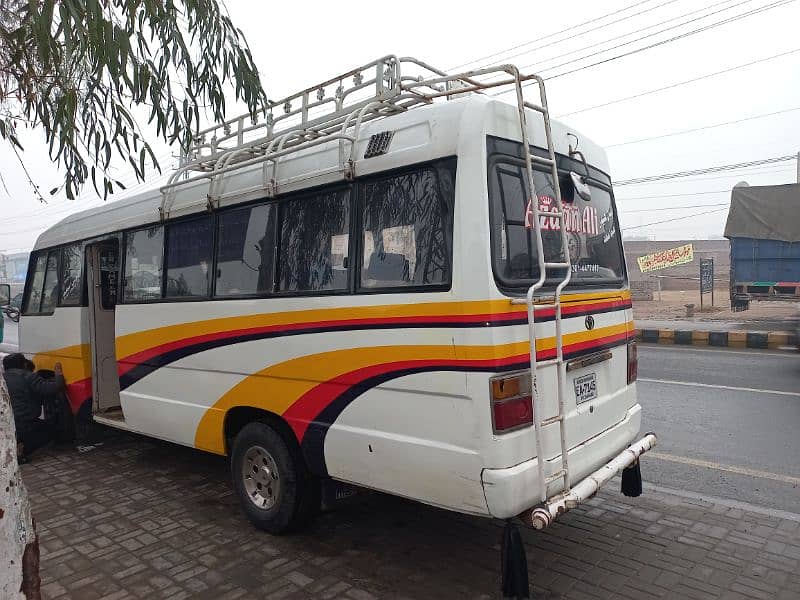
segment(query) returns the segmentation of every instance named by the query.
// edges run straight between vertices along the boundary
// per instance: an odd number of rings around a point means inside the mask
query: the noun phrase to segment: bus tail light
[[[627,383],[630,384],[634,383],[637,379],[638,375],[638,358],[637,341],[632,341],[628,343],[627,350]]]
[[[529,426],[533,423],[533,411],[531,391],[531,380],[529,371],[494,378],[490,380],[493,427],[494,433],[506,433],[521,428]]]

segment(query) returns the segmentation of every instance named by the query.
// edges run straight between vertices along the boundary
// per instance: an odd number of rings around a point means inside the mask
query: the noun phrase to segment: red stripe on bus
[[[90,377],[71,383],[67,384],[67,397],[73,414],[76,414],[82,405],[92,397],[92,379]]]
[[[517,356],[512,356],[501,359],[442,359],[410,360],[372,365],[343,374],[331,380],[319,384],[307,392],[296,401],[284,412],[283,416],[295,432],[298,440],[302,441],[308,427],[325,408],[345,391],[373,377],[393,372],[405,372],[428,367],[445,369],[460,368],[484,368],[488,370],[499,369],[507,365],[525,361],[528,354]]]
[[[159,345],[122,358],[118,362],[119,376],[123,375],[135,367],[161,355],[193,345],[213,341],[280,332],[288,332],[332,328],[346,329],[350,327],[412,324],[416,325],[458,323],[472,323],[476,324],[511,321],[525,317],[525,311],[512,311],[514,312],[456,315],[433,315],[336,320],[283,324],[224,331],[186,338]],[[614,308],[630,308],[630,301],[616,300],[607,302],[576,306],[564,305],[561,312],[565,316],[579,312],[599,311]],[[554,308],[536,313],[540,318],[554,316]]]
[[[329,381],[321,383],[304,394],[285,411],[283,415],[301,443],[308,427],[327,406],[348,389],[376,376],[396,372],[400,375],[406,372],[428,367],[434,367],[443,369],[462,368],[498,370],[505,366],[528,362],[528,353],[499,359],[471,359],[413,360],[372,365],[343,374]],[[628,332],[622,333],[564,346],[563,350],[565,355],[605,346],[627,340],[630,336]],[[547,349],[537,352],[537,360],[547,360],[556,356],[556,349]]]

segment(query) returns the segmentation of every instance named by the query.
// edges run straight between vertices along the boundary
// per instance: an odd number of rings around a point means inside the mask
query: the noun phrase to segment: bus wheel
[[[245,426],[235,438],[231,455],[231,465],[234,487],[244,511],[250,521],[258,528],[274,534],[300,529],[312,519],[319,506],[318,484],[309,473],[299,448],[290,447],[282,435],[265,423],[255,421]]]

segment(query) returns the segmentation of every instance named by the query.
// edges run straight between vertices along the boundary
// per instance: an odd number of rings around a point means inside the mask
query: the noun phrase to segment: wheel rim
[[[261,446],[253,446],[246,451],[242,465],[242,474],[245,490],[251,502],[260,509],[267,510],[272,508],[280,500],[281,483],[276,462],[270,453]]]

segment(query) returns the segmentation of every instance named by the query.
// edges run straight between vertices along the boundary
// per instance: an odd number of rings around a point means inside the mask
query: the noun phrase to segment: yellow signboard
[[[693,244],[686,244],[686,245],[637,258],[638,265],[642,273],[644,273],[693,262]]]

